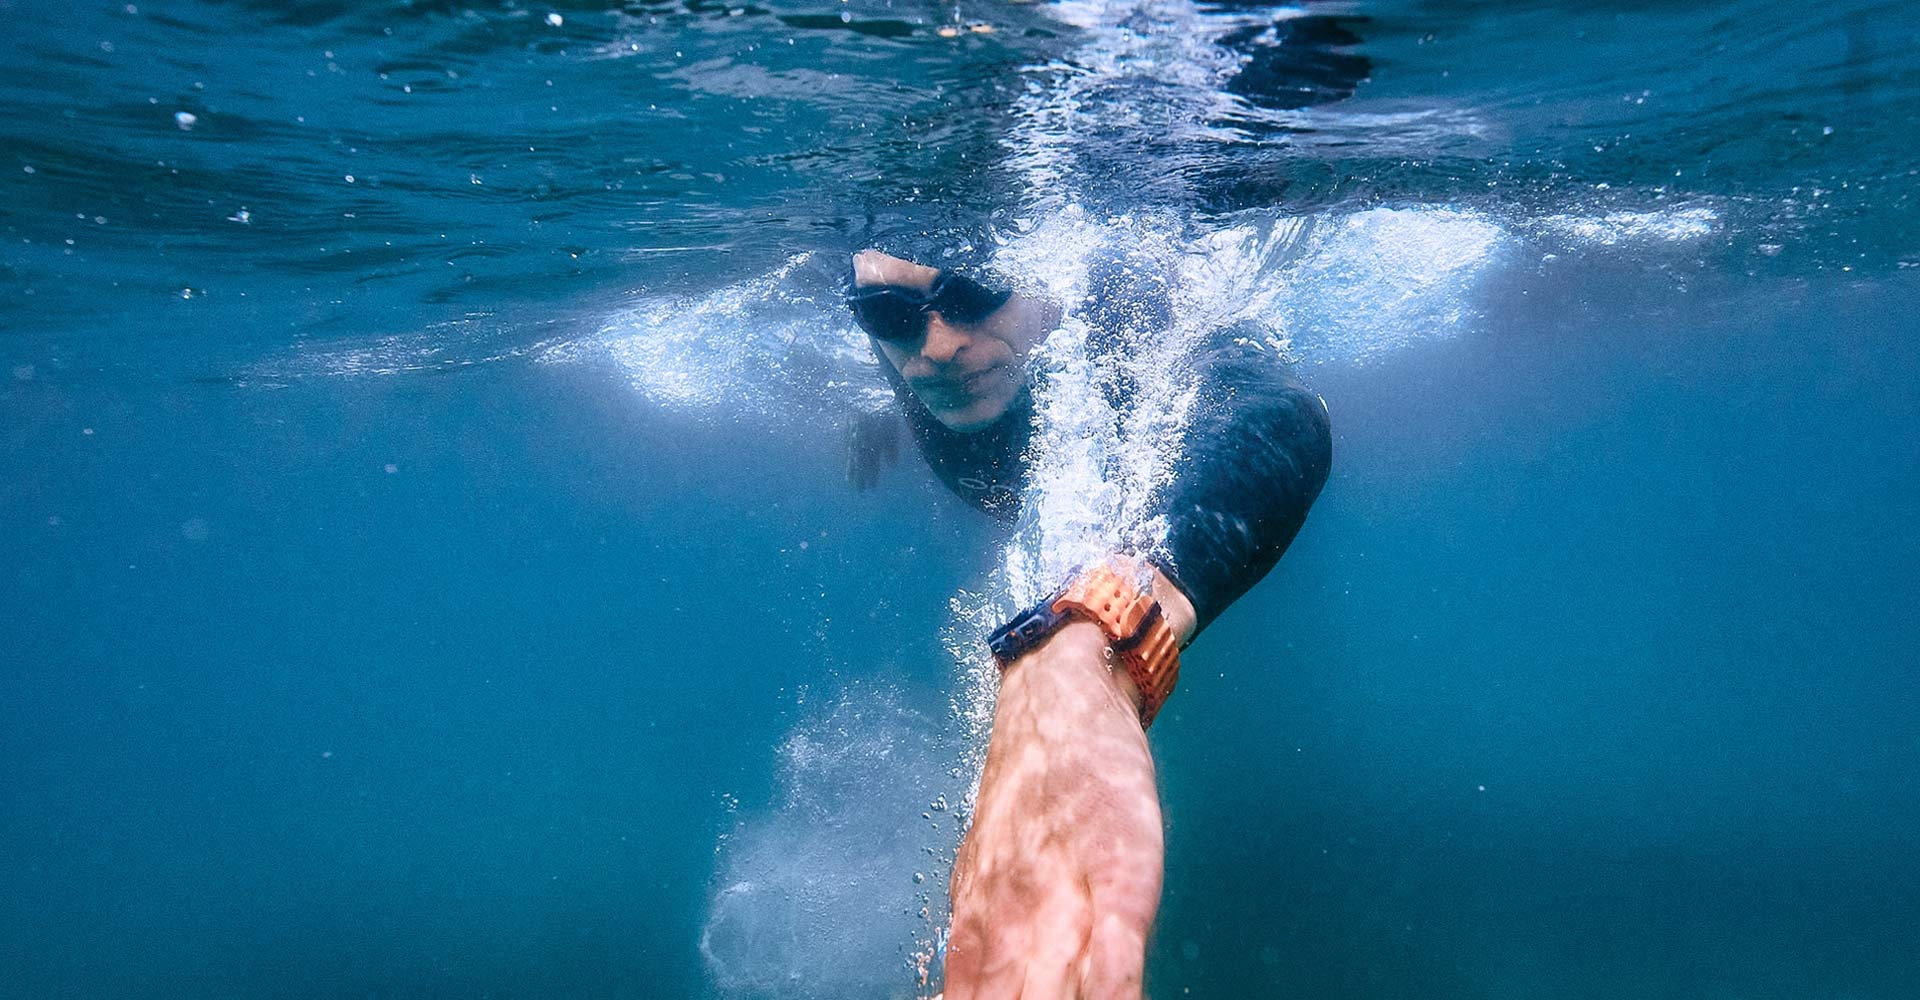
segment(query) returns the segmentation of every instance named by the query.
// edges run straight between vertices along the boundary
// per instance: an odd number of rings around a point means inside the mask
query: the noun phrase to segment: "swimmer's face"
[[[1026,353],[1059,321],[1057,308],[1015,295],[988,316],[967,323],[942,315],[938,308],[927,313],[925,334],[907,340],[874,339],[885,359],[894,366],[913,393],[942,425],[965,434],[984,429],[1003,416],[1017,399],[1024,380]],[[929,292],[941,271],[869,249],[854,256],[854,287],[888,285]]]

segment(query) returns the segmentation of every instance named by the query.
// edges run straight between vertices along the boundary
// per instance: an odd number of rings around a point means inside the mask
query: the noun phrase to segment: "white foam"
[[[795,281],[795,274],[811,257],[802,253],[768,274],[703,293],[649,297],[608,317],[594,334],[548,353],[543,360],[556,363],[602,358],[611,361],[641,395],[661,408],[686,413],[724,413],[730,418],[749,418],[835,410],[871,411],[891,404],[865,336],[857,330],[834,290],[809,287]]]
[[[935,929],[944,926],[945,884],[960,827],[943,800],[954,793],[949,755],[938,747],[939,725],[904,705],[897,692],[884,686],[860,684],[794,729],[781,746],[777,796],[767,809],[744,816],[719,845],[715,878],[699,946],[721,996],[775,1000],[838,1000],[845,997],[911,997],[920,972],[932,960]]]
[[[1064,0],[1047,8],[1050,15],[1080,30],[1083,42],[1061,60],[1024,69],[1028,85],[1014,106],[1013,125],[1003,139],[1004,167],[1021,175],[1028,210],[1043,214],[1056,213],[1094,193],[1082,189],[1091,160],[1128,158],[1136,174],[1146,147],[1204,139],[1229,140],[1236,133],[1219,122],[1239,104],[1223,87],[1240,63],[1236,55],[1213,41],[1235,21],[1225,14],[1203,15],[1189,0]]]
[[[1693,205],[1685,207],[1655,211],[1615,211],[1597,215],[1550,215],[1537,220],[1536,227],[1543,232],[1584,243],[1605,246],[1656,243],[1683,243],[1701,239],[1714,233],[1721,224],[1720,213],[1710,206]]]
[[[1220,328],[1238,328],[1273,349],[1276,367],[1293,356],[1315,361],[1359,361],[1428,338],[1455,335],[1472,317],[1472,296],[1479,278],[1509,239],[1504,229],[1480,214],[1452,208],[1377,209],[1311,220],[1276,218],[1230,227],[1182,244],[1171,227],[1150,219],[1118,218],[1097,222],[1072,207],[1005,245],[995,262],[1072,303],[1084,295],[1089,256],[1115,247],[1175,276],[1172,325],[1145,354],[1105,361],[1128,366],[1136,396],[1122,413],[1113,410],[1097,387],[1101,375],[1086,352],[1087,327],[1072,313],[1035,353],[1037,434],[1030,458],[1029,494],[1005,568],[1015,603],[1039,598],[1075,566],[1114,549],[1145,552],[1159,541],[1151,513],[1179,455],[1195,388],[1181,370],[1187,355]]]
[[[1513,240],[1505,228],[1480,212],[1450,207],[1378,208],[1319,221],[1296,260],[1284,269],[1275,285],[1255,304],[1260,321],[1280,332],[1275,341],[1306,363],[1365,362],[1423,341],[1455,336],[1477,318],[1473,302],[1480,280]]]
[[[384,377],[456,370],[495,363],[539,358],[563,346],[564,337],[549,336],[530,340],[489,314],[481,313],[429,325],[418,332],[331,342],[305,342],[284,355],[268,358],[247,366],[238,378],[245,383],[270,385],[299,379]]]

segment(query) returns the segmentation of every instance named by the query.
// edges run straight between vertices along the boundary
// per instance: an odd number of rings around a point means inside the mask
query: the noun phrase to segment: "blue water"
[[[1335,474],[1282,566],[1204,635],[1154,736],[1169,824],[1167,890],[1147,970],[1155,997],[1900,999],[1920,995],[1920,679],[1915,676],[1920,316],[1920,38],[1902,4],[1306,5],[1114,4],[213,2],[0,4],[0,589],[0,997],[907,997],[931,930],[977,743],[968,615],[1007,564],[1007,538],[905,457],[871,494],[844,485],[842,429],[877,386],[833,294],[843,253],[881,238],[962,247],[1043,288],[1069,281],[1092,240],[1122,238],[1191,263],[1329,401]]]

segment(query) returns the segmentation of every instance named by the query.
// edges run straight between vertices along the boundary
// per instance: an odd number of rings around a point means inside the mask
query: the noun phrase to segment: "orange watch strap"
[[[1176,686],[1180,667],[1178,642],[1150,590],[1143,590],[1117,566],[1116,562],[1097,565],[1080,574],[1052,604],[1057,613],[1078,612],[1100,626],[1120,655],[1142,697],[1141,716],[1143,727],[1149,726]]]

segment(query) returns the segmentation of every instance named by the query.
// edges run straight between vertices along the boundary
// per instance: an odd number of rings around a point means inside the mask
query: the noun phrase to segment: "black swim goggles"
[[[846,301],[859,325],[875,338],[891,342],[908,343],[923,337],[927,330],[929,314],[937,312],[947,321],[960,324],[978,323],[989,317],[1008,301],[1012,292],[991,289],[955,272],[941,270],[928,288],[883,284],[851,286]]]

